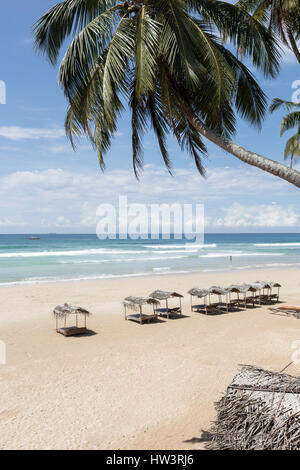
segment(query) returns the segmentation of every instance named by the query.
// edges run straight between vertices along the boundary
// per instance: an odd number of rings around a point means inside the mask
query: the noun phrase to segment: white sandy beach
[[[207,430],[215,416],[214,403],[230,383],[240,364],[255,364],[278,372],[291,361],[292,343],[300,339],[299,320],[270,314],[267,306],[216,316],[207,316],[190,312],[189,295],[185,296],[183,303],[185,318],[142,325],[125,321],[121,301],[128,295],[146,295],[157,289],[176,290],[185,294],[192,286],[207,287],[213,284],[223,285],[260,279],[275,280],[282,283],[281,299],[290,304],[300,304],[299,278],[300,270],[261,271],[238,272],[146,277],[82,282],[30,285],[1,288],[0,339],[7,344],[7,364],[0,366],[1,393],[0,406],[0,449],[199,449],[204,447],[201,437],[202,430]],[[86,308],[93,313],[88,325],[95,335],[77,338],[66,338],[55,333],[55,323],[51,313],[55,306],[68,301]],[[293,365],[286,371],[297,376],[300,372],[300,366]]]

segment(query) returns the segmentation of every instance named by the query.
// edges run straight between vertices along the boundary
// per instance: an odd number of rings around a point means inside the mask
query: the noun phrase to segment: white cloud
[[[0,178],[0,228],[2,232],[15,230],[19,231],[24,224],[29,224],[31,231],[94,231],[97,223],[96,210],[99,204],[104,203],[118,204],[119,195],[127,195],[129,203],[196,203],[205,204],[206,228],[242,230],[247,227],[293,227],[300,226],[298,190],[287,183],[253,168],[244,166],[240,168],[217,168],[209,170],[207,179],[203,179],[194,169],[175,169],[173,178],[163,169],[148,164],[140,182],[136,181],[131,170],[113,170],[106,173],[84,174],[56,169],[16,172]]]
[[[57,146],[53,146],[47,147],[47,150],[52,153],[55,154],[73,154],[74,152],[73,147],[72,149],[71,145],[59,145]]]
[[[277,228],[280,227],[294,227],[300,225],[300,212],[292,205],[282,206],[275,203],[267,204],[245,205],[234,203],[231,207],[224,209],[225,216],[213,220],[209,219],[209,224],[214,227],[234,228],[259,227]]]
[[[46,129],[38,128],[28,128],[17,126],[0,126],[0,136],[7,139],[16,141],[21,140],[28,140],[51,139],[58,139],[65,136],[65,131],[61,128]]]

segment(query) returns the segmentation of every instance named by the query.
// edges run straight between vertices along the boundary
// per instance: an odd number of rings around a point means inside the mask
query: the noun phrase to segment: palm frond
[[[56,64],[60,50],[66,38],[72,34],[75,34],[92,21],[96,17],[115,5],[118,0],[64,0],[53,7],[35,23],[33,30],[35,34],[35,39],[34,43],[36,50],[46,54],[52,64]]]
[[[281,125],[281,135],[287,131],[292,129],[295,127],[300,125],[300,112],[292,112],[283,118]]]
[[[292,155],[300,155],[300,134],[298,133],[296,133],[296,134],[289,138],[286,144],[284,154],[284,158],[286,159]]]
[[[104,111],[109,121],[111,118],[111,111],[110,103],[113,97],[114,90],[120,90],[128,98],[128,84],[126,78],[130,61],[133,60],[135,52],[135,37],[136,27],[134,20],[123,15],[118,25],[107,48],[107,54],[104,66],[102,83],[103,89],[103,101]]]
[[[300,103],[298,103],[282,100],[278,98],[274,98],[271,103],[269,107],[270,112],[273,113],[273,112],[279,110],[277,109],[283,108],[289,111],[294,108],[300,108]]]
[[[138,180],[143,167],[143,158],[144,160],[142,140],[145,130],[147,127],[147,116],[146,112],[145,99],[142,100],[137,97],[136,92],[136,85],[134,80],[133,82],[130,99],[130,105],[132,116],[131,120],[132,132],[132,149],[133,167],[135,175]]]
[[[156,91],[148,94],[146,106],[152,127],[157,138],[159,146],[165,165],[171,175],[172,173],[172,165],[169,156],[166,143],[166,136],[169,132],[169,127],[167,119],[165,115],[160,94],[159,85],[156,90]]]
[[[156,66],[155,62],[158,50],[158,42],[160,29],[158,23],[149,16],[146,6],[144,4],[136,16],[136,31],[137,31],[135,43],[135,72],[136,94],[138,98],[150,91],[154,91],[155,83],[155,72]]]

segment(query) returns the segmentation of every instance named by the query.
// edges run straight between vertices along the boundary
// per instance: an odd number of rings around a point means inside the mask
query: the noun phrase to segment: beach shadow
[[[210,442],[212,439],[212,435],[210,432],[201,430],[203,431],[200,437],[194,437],[190,439],[183,441],[185,443],[190,443],[192,444]]]
[[[165,323],[167,322],[166,319],[157,318],[156,320],[152,320],[152,321],[147,323],[146,321],[144,324],[152,324]]]
[[[247,305],[247,307],[242,309],[241,310],[241,311],[245,311],[258,309],[261,308],[262,305],[256,304],[254,305]]]
[[[191,317],[187,315],[173,315],[169,317],[169,319],[165,316],[163,316],[161,317],[165,320],[179,320],[189,318]]]
[[[142,326],[147,325],[163,323],[167,323],[167,320],[163,320],[159,318],[157,318],[157,319],[149,321],[145,321],[143,322]],[[133,319],[128,318],[128,322],[134,323],[139,326],[141,326],[141,323],[140,325],[139,321],[131,320]]]
[[[239,307],[233,307],[235,308],[230,308],[229,312],[227,313],[233,313],[244,312],[249,308]]]
[[[87,330],[86,332],[81,334],[72,336],[74,338],[81,338],[94,336],[98,334],[98,333],[92,330]]]
[[[231,311],[223,311],[219,310],[221,311],[217,311],[207,312],[207,313],[203,311],[197,311],[194,313],[198,313],[204,316],[209,317],[224,315],[228,315],[233,312]]]

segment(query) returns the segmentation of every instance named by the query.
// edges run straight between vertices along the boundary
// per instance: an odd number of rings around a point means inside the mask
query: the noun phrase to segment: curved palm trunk
[[[242,161],[248,164],[259,168],[269,173],[287,181],[300,189],[300,172],[276,161],[272,160],[250,151],[235,143],[229,139],[221,136],[209,128],[197,118],[194,115],[191,111],[184,107],[184,113],[191,124],[201,135]]]
[[[297,45],[296,41],[290,29],[288,27],[287,32],[290,44],[294,53],[294,54],[300,64],[300,52]]]

